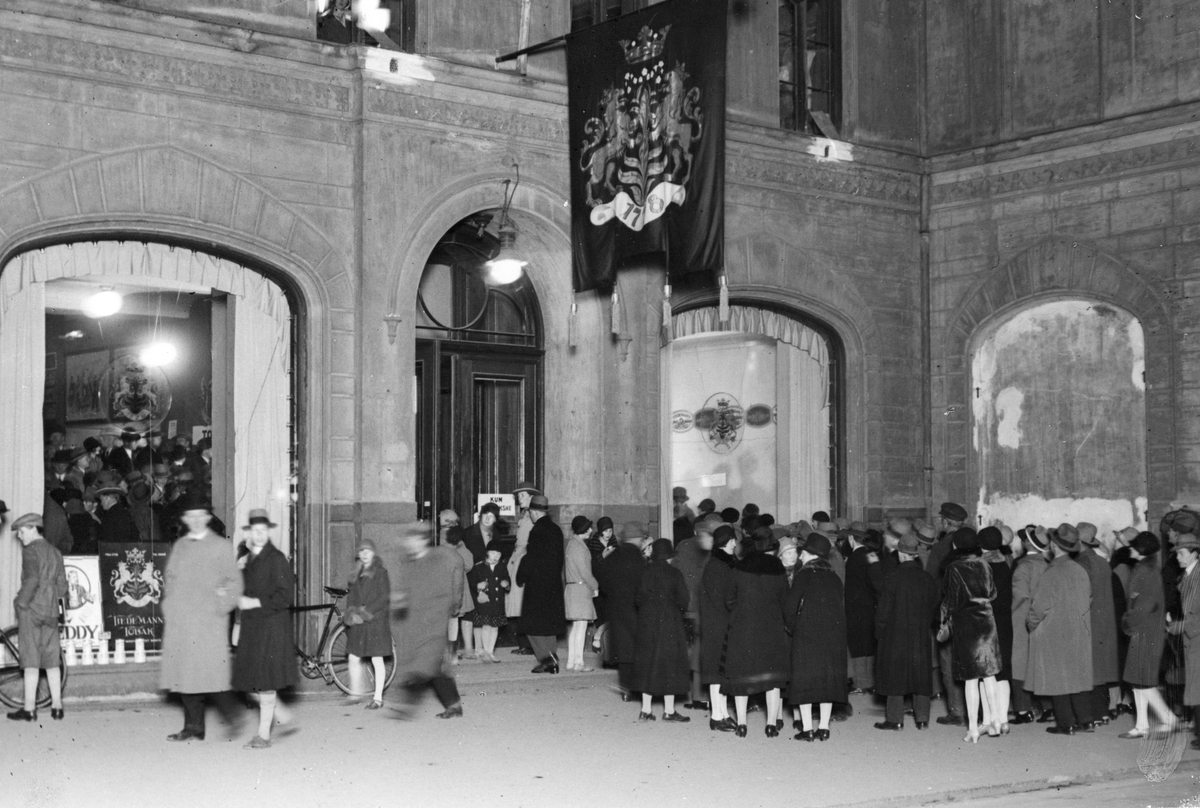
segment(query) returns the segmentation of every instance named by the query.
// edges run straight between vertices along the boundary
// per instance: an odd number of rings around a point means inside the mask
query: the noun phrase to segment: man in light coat
[[[517,572],[526,553],[530,534],[535,520],[530,516],[529,507],[533,496],[542,494],[531,482],[521,481],[513,492],[516,499],[518,516],[514,549],[507,563],[508,570],[512,586],[505,598],[506,616],[516,632],[517,647],[512,650],[514,654],[534,654],[533,650],[526,635],[519,628],[518,618],[522,616],[524,588],[516,583]]]
[[[1021,529],[1019,533],[1027,549],[1025,555],[1018,561],[1013,573],[1011,618],[1013,629],[1012,672],[1011,693],[1015,715],[1011,723],[1018,724],[1030,723],[1035,720],[1033,698],[1028,688],[1029,652],[1029,632],[1026,621],[1031,603],[1038,584],[1049,564],[1050,540],[1044,531],[1030,527]],[[1053,714],[1047,710],[1042,715],[1049,720],[1053,720]],[[1001,619],[1001,615],[996,615],[997,620]]]
[[[1085,570],[1070,557],[1081,549],[1076,529],[1068,524],[1062,524],[1051,535],[1053,559],[1039,581],[1029,608],[1026,623],[1029,633],[1029,671],[1026,686],[1036,694],[1052,697],[1057,725],[1046,728],[1051,734],[1070,735],[1094,730],[1091,692],[1093,687],[1091,640],[1091,583]]]
[[[243,593],[243,576],[237,565],[234,547],[230,541],[214,533],[208,526],[212,516],[207,504],[194,494],[183,510],[182,519],[187,531],[172,547],[166,563],[162,611],[164,626],[160,687],[181,694],[185,717],[184,728],[168,737],[170,741],[204,740],[205,735],[205,698],[211,695],[233,733],[238,727],[230,691],[229,617]]]

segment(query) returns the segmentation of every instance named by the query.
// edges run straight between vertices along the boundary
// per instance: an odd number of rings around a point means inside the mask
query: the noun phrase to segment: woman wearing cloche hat
[[[383,693],[386,677],[384,658],[393,655],[393,650],[388,608],[391,590],[389,574],[378,555],[374,541],[366,538],[359,541],[356,552],[356,563],[348,584],[347,607],[343,619],[346,629],[348,664],[350,679],[350,701],[355,702],[367,693],[364,683],[363,658],[370,658],[373,674],[373,694],[365,709],[376,710],[383,706]]]

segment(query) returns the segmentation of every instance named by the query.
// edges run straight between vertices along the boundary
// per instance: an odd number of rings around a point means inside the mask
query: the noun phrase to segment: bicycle
[[[350,689],[346,630],[341,620],[343,613],[338,604],[346,595],[348,590],[325,585],[324,591],[334,602],[291,607],[292,613],[304,613],[328,609],[324,624],[316,650],[311,655],[297,643],[296,648],[302,674],[309,679],[323,678],[326,684],[336,685],[343,693],[352,696],[370,695],[374,690],[374,672],[372,664],[362,665],[367,678],[368,690],[363,693],[355,693]],[[385,657],[385,672],[384,691],[390,686],[395,676],[396,649],[393,639],[390,656]]]
[[[24,705],[24,672],[19,663],[18,630],[16,626],[11,626],[0,631],[0,697],[0,702],[9,707],[21,709]],[[51,697],[47,680],[44,676],[40,676],[35,703],[37,708],[45,708],[51,705]],[[60,667],[62,684],[65,693],[67,670],[64,664]]]

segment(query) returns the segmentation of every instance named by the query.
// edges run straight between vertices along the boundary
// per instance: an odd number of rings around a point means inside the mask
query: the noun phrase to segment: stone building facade
[[[542,314],[544,336],[543,486],[562,519],[581,511],[658,524],[665,483],[660,460],[661,273],[634,270],[621,279],[631,340],[627,359],[610,333],[606,297],[573,294],[570,269],[565,73],[561,51],[530,56],[522,71],[492,61],[517,42],[520,1],[418,3],[417,53],[320,43],[307,1],[208,0],[180,13],[157,1],[12,0],[0,13],[0,265],[39,245],[117,237],[171,242],[236,260],[289,290],[298,320],[300,510],[297,533],[306,584],[313,587],[343,574],[359,536],[380,537],[417,517],[413,379],[417,287],[430,252],[463,217],[498,205],[501,183],[519,163],[522,180],[512,204]],[[731,297],[738,304],[784,306],[827,326],[841,348],[840,510],[855,518],[921,514],[946,497],[976,506],[979,470],[972,442],[971,357],[988,325],[1040,300],[1075,296],[1119,307],[1137,318],[1145,332],[1147,442],[1143,470],[1151,515],[1196,490],[1200,433],[1192,424],[1200,367],[1188,298],[1200,273],[1200,133],[1191,119],[1200,107],[1199,16],[1185,0],[1135,22],[1131,4],[966,4],[842,0],[843,117],[836,142],[779,130],[775,1],[731,3],[728,80],[726,266]],[[569,3],[534,3],[527,42],[562,34],[569,23]],[[674,298],[677,309],[716,300],[716,291]],[[566,340],[572,302],[578,304],[576,346]]]

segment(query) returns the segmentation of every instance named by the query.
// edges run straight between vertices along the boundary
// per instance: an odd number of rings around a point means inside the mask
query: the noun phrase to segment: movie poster
[[[102,613],[101,582],[99,560],[96,556],[66,556],[63,561],[68,584],[68,594],[64,601],[65,608],[63,621],[60,625],[60,636],[63,641],[100,640],[105,629]]]

